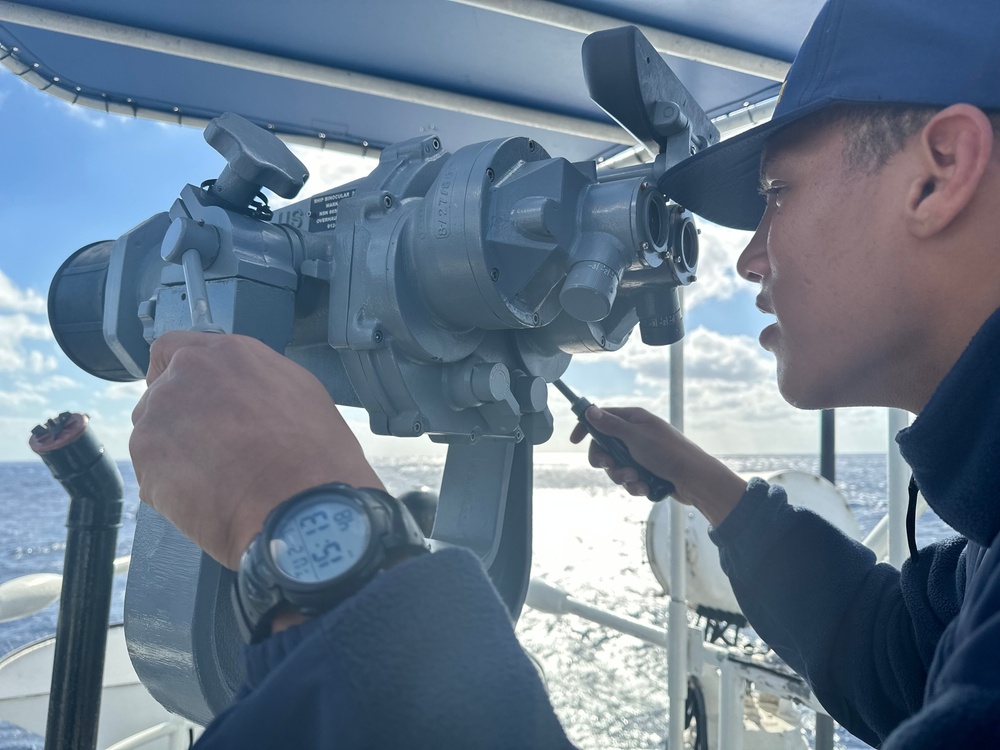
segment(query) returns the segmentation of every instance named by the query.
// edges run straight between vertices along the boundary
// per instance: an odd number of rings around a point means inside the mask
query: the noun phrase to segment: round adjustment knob
[[[308,180],[308,172],[303,163],[276,136],[233,113],[225,113],[210,122],[204,133],[205,140],[226,159],[228,165],[212,187],[213,191],[228,202],[241,208],[249,204],[263,186],[284,198],[293,198]]]

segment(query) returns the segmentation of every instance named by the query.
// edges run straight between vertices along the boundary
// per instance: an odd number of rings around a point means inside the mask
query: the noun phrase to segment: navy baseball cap
[[[758,192],[761,151],[773,133],[838,102],[943,106],[966,102],[987,111],[1000,109],[1000,0],[828,0],[821,10],[789,70],[771,120],[706,149],[672,167],[658,182],[664,194],[693,212],[713,222],[733,228],[755,230],[767,204]]]

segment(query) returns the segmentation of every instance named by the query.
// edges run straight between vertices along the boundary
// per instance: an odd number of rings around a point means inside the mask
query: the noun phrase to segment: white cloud
[[[97,130],[102,130],[108,127],[109,122],[113,119],[124,119],[119,116],[115,117],[103,112],[80,105],[67,102],[51,97],[46,97],[46,104],[57,108],[71,119],[81,122]]]
[[[725,335],[700,327],[690,333],[689,344],[685,346],[685,376],[694,380],[714,380],[739,383],[768,381],[773,379],[775,371],[774,358],[762,349],[754,337],[742,335]]]
[[[684,391],[685,433],[711,454],[798,453],[816,453],[819,445],[819,412],[797,410],[787,404],[778,391],[773,357],[759,347],[751,336],[725,335],[698,327],[685,338],[684,350],[685,370]],[[616,362],[636,375],[634,380],[624,378],[621,392],[601,398],[601,404],[609,406],[639,406],[665,418],[669,418],[669,349],[648,347],[631,340],[617,355]],[[884,450],[887,439],[885,410],[877,409],[838,409],[838,450],[848,452]],[[579,370],[581,392],[586,392],[585,367]],[[551,448],[566,449],[558,434]],[[564,415],[557,423],[570,423]],[[558,407],[550,402],[554,414]]]
[[[15,312],[38,313],[46,313],[46,301],[44,297],[33,289],[21,289],[15,285],[11,279],[0,270],[0,310],[7,310]]]
[[[118,400],[124,400],[134,403],[138,401],[146,390],[146,383],[142,380],[137,381],[112,383],[104,388],[101,394],[105,399]]]
[[[297,198],[287,200],[270,194],[269,203],[274,209],[298,201],[305,197],[324,192],[367,175],[377,166],[378,161],[374,158],[356,156],[339,153],[332,150],[327,151],[312,147],[291,144],[290,149],[306,166],[309,171],[310,178]]]
[[[44,354],[37,350],[32,350],[27,353],[27,357],[25,366],[28,372],[35,374],[40,374],[53,371],[58,367],[58,361],[55,356],[48,354]]]
[[[685,305],[689,309],[710,300],[719,300],[728,299],[741,292],[750,293],[753,287],[749,282],[740,278],[736,272],[736,261],[753,234],[747,232],[729,229],[700,220],[698,226],[700,230],[699,245],[699,262],[696,282],[685,290]]]
[[[0,390],[0,408],[20,408],[29,405],[45,406],[47,403],[45,396],[40,393],[35,389],[24,384],[18,384],[13,389],[5,390]]]
[[[29,370],[36,373],[52,368],[48,366],[55,360],[39,352],[27,352],[22,344],[26,340],[46,340],[51,338],[51,332],[46,324],[34,321],[28,315],[18,313],[13,315],[0,315],[0,371],[14,371]]]
[[[45,391],[51,391],[65,389],[74,389],[80,387],[80,383],[72,378],[64,375],[51,375],[38,383],[36,387],[40,390]]]
[[[686,378],[688,382],[702,380],[724,381],[740,383],[765,381],[773,378],[774,370],[773,358],[761,349],[753,337],[724,335],[699,326],[686,336],[684,350]],[[669,349],[642,345],[638,337],[632,337],[619,353],[617,361],[623,366],[636,371],[639,382],[643,385],[666,386],[669,381]]]
[[[48,406],[50,394],[69,388],[76,388],[79,384],[74,380],[64,375],[51,375],[42,379],[32,380],[20,378],[5,378],[6,384],[0,391],[0,407],[8,407],[15,408],[30,404]],[[28,374],[37,374],[32,371]],[[4,383],[0,382],[0,388]]]

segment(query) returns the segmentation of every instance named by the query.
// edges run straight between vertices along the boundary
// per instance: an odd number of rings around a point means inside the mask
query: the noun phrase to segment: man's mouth
[[[762,313],[774,315],[774,311],[771,306],[770,300],[762,294],[756,297],[755,302],[756,306]]]

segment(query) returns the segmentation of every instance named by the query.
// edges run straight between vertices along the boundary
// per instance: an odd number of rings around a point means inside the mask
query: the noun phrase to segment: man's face
[[[894,272],[900,253],[893,241],[901,198],[897,193],[902,175],[892,162],[873,174],[846,168],[843,156],[844,139],[839,124],[809,130],[806,123],[779,134],[770,140],[762,165],[762,188],[769,203],[757,231],[737,262],[742,276],[761,285],[757,306],[777,319],[760,333],[760,345],[776,354],[778,385],[787,402],[803,408],[885,404],[898,372],[894,372],[907,324],[905,296]]]

